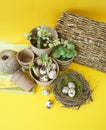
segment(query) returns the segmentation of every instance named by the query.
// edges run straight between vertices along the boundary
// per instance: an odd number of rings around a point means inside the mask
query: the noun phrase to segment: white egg
[[[45,69],[46,68],[41,67],[43,68],[40,68],[40,73],[41,75],[45,75],[47,73]]]
[[[67,94],[69,90],[68,86],[62,88],[62,93]]]
[[[50,91],[49,93],[49,90],[44,89],[43,91],[42,89],[42,93],[44,96],[49,95]]]
[[[49,72],[48,71],[48,75],[50,79],[54,79],[56,76],[56,72],[57,71],[53,70]]]
[[[43,82],[47,82],[49,79],[47,75],[43,75],[42,77],[41,75],[39,80]]]
[[[46,103],[46,108],[50,109],[53,103],[51,100],[48,100]]]
[[[51,69],[54,70],[56,70],[57,67],[55,63],[52,63],[51,65]]]
[[[71,88],[70,90],[69,88],[68,94],[70,98],[71,96],[71,98],[75,96],[75,89]]]
[[[71,88],[75,89],[75,84],[73,82],[69,82],[68,85],[69,88],[71,89]]]

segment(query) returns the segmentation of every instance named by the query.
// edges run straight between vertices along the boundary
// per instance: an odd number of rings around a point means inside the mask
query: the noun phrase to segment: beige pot
[[[66,70],[69,66],[71,62],[72,63],[73,62],[73,58],[70,59],[65,61],[58,60],[60,59],[55,59],[57,62],[59,66],[59,70],[64,71],[62,70]]]
[[[31,48],[34,53],[39,56],[44,53],[49,55],[53,49],[55,47],[52,47],[44,49],[40,49],[33,45],[33,40],[30,40]],[[47,29],[51,32],[52,36],[54,39],[54,40],[58,38],[58,35],[55,29],[53,29],[50,27],[46,26]],[[36,36],[37,34],[37,29],[35,28],[32,30],[31,31],[32,35]]]
[[[38,80],[34,77],[32,69],[29,69],[31,77],[32,77],[39,86],[46,87],[51,85],[52,83],[57,77],[59,73],[59,67],[56,61],[52,58],[53,62],[56,64],[57,68],[57,74],[55,78],[55,79],[45,82],[42,82]],[[35,61],[39,59],[39,58],[38,56],[35,60]]]
[[[21,88],[25,90],[25,91],[29,91],[33,88],[35,84],[27,74],[20,70],[19,70],[12,76],[11,81],[13,82]]]
[[[29,64],[33,62],[34,60],[34,54],[31,49],[27,48],[29,49],[20,50],[22,51],[18,52],[16,56],[17,60],[21,66],[25,68],[25,69],[29,69]]]

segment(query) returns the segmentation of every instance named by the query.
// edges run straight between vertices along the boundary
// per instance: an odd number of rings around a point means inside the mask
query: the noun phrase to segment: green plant
[[[49,58],[47,54],[41,54],[40,59],[43,66],[45,66],[45,67],[48,71],[50,68],[51,60],[50,56]]]
[[[34,45],[38,48],[46,48],[56,46],[59,44],[60,44],[60,40],[59,39],[55,39],[54,41],[52,34],[45,25],[42,25],[36,28],[37,34],[35,35],[31,34],[33,33],[28,33],[30,34],[25,33],[25,36],[27,40],[32,40]]]
[[[58,59],[65,60],[69,59],[76,56],[77,55],[77,51],[75,49],[75,45],[67,40],[65,40],[63,41],[62,39],[62,45],[58,46],[53,52],[53,57]]]

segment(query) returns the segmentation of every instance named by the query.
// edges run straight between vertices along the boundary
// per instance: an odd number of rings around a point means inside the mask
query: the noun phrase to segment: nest
[[[78,108],[82,105],[86,103],[87,99],[88,101],[92,101],[91,92],[91,90],[90,90],[88,82],[84,79],[82,75],[75,71],[71,70],[69,70],[69,71],[62,74],[57,78],[53,85],[53,92],[57,100],[65,106],[63,107],[73,107]],[[70,98],[67,94],[63,94],[62,92],[62,88],[65,86],[67,86],[68,82],[74,82],[76,86],[76,95],[72,98]]]
[[[74,61],[83,65],[88,66],[103,72],[106,72],[106,24],[101,22],[96,21],[91,19],[74,14],[73,14],[69,12],[64,12],[61,16],[57,23],[56,28],[57,31],[60,37],[64,39],[67,39],[72,42],[75,43],[76,47],[78,51],[78,55],[74,60]]]

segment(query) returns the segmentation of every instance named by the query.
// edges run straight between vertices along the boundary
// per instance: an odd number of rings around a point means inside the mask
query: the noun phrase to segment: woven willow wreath
[[[53,92],[57,100],[65,106],[63,107],[78,107],[78,108],[83,104],[85,104],[87,100],[92,101],[91,92],[91,90],[90,90],[88,82],[84,79],[82,75],[75,71],[71,70],[69,70],[69,71],[62,74],[57,78],[53,85]],[[68,82],[74,82],[76,86],[75,91],[76,89],[76,95],[72,98],[70,98],[67,94],[63,94],[62,92],[62,88],[65,86],[67,86]]]

